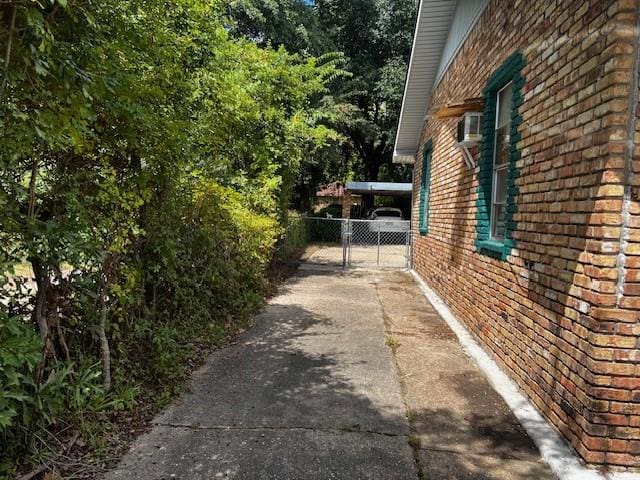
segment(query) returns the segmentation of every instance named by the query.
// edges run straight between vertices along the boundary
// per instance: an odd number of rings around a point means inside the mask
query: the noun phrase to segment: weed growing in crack
[[[407,420],[411,423],[413,423],[415,420],[417,416],[416,412],[410,409],[408,409],[406,414]]]
[[[399,340],[396,338],[392,336],[387,336],[385,342],[386,345],[391,348],[394,349],[398,348],[401,344]]]
[[[420,449],[421,445],[421,441],[419,436],[416,434],[410,434],[408,437],[408,442],[411,447],[415,450]]]

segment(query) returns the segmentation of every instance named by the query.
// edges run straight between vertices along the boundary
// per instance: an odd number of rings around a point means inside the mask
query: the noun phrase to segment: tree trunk
[[[378,162],[378,160],[374,158],[365,158],[365,181],[374,182],[378,181],[380,168],[382,166]]]
[[[103,389],[108,392],[111,388],[111,364],[110,347],[106,331],[109,308],[109,302],[108,295],[112,268],[115,262],[115,258],[108,254],[103,262],[98,291],[99,322],[98,327],[98,334],[100,345],[101,358],[103,378]]]
[[[34,309],[32,313],[32,319],[39,329],[40,337],[47,347],[49,332],[49,327],[46,314],[46,301],[50,280],[49,271],[40,259],[34,256],[28,259],[32,265],[37,288]],[[29,185],[29,191],[27,211],[27,237],[29,241],[33,241],[33,234],[32,225],[35,220],[36,188],[38,169],[39,165],[38,158],[33,160],[31,175]]]
[[[8,80],[9,70],[9,65],[11,56],[13,35],[14,35],[16,19],[17,11],[17,6],[13,4],[9,28],[8,38],[6,47],[5,52],[4,65],[3,78],[0,84],[0,101],[3,101],[4,97],[4,92]]]
[[[111,388],[111,367],[110,348],[106,332],[106,326],[108,310],[107,302],[103,291],[101,300],[99,328],[98,332],[99,336],[101,353],[101,358],[103,377],[103,387],[105,391],[109,391]]]
[[[47,291],[49,287],[49,273],[39,260],[35,258],[30,258],[29,260],[32,265],[37,288],[34,309],[32,313],[32,320],[37,326],[39,330],[41,340],[46,344],[49,336],[49,328],[46,313],[46,305]]]

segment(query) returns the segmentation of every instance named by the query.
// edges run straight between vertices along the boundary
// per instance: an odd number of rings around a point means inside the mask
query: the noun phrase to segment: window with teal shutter
[[[516,182],[519,173],[516,164],[520,157],[517,145],[520,136],[518,129],[522,121],[518,108],[523,104],[522,89],[526,81],[522,74],[525,62],[521,53],[517,52],[511,56],[491,75],[483,92],[485,103],[483,119],[483,135],[479,165],[477,208],[477,238],[475,244],[480,253],[503,260],[507,258],[515,244],[513,233],[516,229],[514,218],[516,207],[515,201],[518,193]]]
[[[419,228],[420,234],[424,236],[428,233],[429,223],[429,204],[430,186],[431,170],[432,148],[432,144],[430,140],[423,148],[423,159],[421,175],[420,197],[419,210]]]

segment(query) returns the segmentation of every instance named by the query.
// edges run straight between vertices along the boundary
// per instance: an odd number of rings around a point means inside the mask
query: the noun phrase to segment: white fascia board
[[[442,54],[453,19],[458,0],[420,0],[413,41],[412,52],[408,68],[403,99],[396,136],[393,159],[394,163],[413,163],[417,154],[419,138],[423,128],[425,115],[428,107],[433,86],[441,61]]]

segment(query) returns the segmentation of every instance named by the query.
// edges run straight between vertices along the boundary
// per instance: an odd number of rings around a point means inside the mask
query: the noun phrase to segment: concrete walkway
[[[108,479],[158,480],[175,478],[188,480],[213,479],[404,479],[553,479],[549,470],[539,459],[537,451],[500,398],[458,346],[455,337],[424,298],[408,273],[395,271],[384,272],[301,270],[256,319],[256,325],[242,336],[236,345],[217,351],[194,376],[191,392],[154,420],[154,428],[138,440]]]

